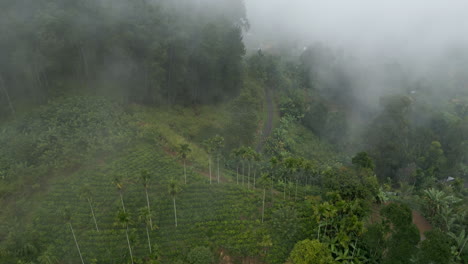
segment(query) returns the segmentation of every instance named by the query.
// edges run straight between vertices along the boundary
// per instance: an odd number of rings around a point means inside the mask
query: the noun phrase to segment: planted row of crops
[[[138,145],[110,163],[98,162],[83,168],[66,178],[58,178],[51,185],[43,205],[39,208],[34,221],[34,227],[49,245],[56,245],[50,247],[51,254],[71,263],[79,262],[79,256],[70,230],[61,216],[61,209],[67,207],[71,209],[73,228],[84,259],[89,263],[94,259],[108,263],[120,263],[129,257],[124,228],[116,225],[116,216],[121,204],[118,192],[112,182],[114,175],[121,175],[123,179],[123,197],[126,209],[131,215],[131,223],[129,227],[129,235],[134,257],[141,258],[149,255],[149,251],[144,223],[138,220],[138,209],[146,207],[146,199],[143,186],[139,181],[141,170],[148,170],[152,176],[148,192],[152,211],[154,215],[153,222],[158,228],[150,232],[151,244],[157,245],[163,258],[170,259],[183,255],[195,246],[202,245],[225,248],[233,254],[244,255],[256,249],[255,231],[261,227],[259,215],[262,202],[260,190],[248,190],[244,187],[231,183],[207,184],[207,177],[200,175],[189,170],[188,185],[183,185],[183,169],[180,164],[155,146],[145,145]],[[167,181],[173,178],[180,180],[182,191],[176,196],[177,204],[178,228],[174,224],[174,215],[172,199],[168,192]],[[83,185],[89,186],[92,196],[92,203],[99,232],[95,228],[89,205],[85,198],[80,198],[80,191]]]

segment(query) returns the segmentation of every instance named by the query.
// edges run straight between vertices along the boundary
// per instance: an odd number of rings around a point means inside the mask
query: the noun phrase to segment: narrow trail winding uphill
[[[274,108],[272,95],[272,91],[269,89],[265,89],[265,96],[267,107],[267,118],[263,128],[261,137],[255,151],[259,152],[262,150],[267,138],[270,136],[273,128],[273,122]]]

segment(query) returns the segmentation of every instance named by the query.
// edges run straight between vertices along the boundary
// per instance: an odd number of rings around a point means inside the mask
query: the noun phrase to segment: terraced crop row
[[[150,232],[151,242],[158,245],[159,251],[163,258],[168,259],[186,254],[188,250],[199,245],[206,245],[222,247],[238,254],[244,254],[247,248],[256,248],[255,230],[261,227],[260,218],[261,194],[259,190],[249,190],[233,183],[207,184],[207,177],[193,172],[189,174],[187,186],[183,184],[183,168],[174,159],[155,147],[146,145],[136,147],[123,156],[110,163],[90,165],[65,178],[55,180],[51,185],[45,201],[37,213],[38,217],[34,221],[35,227],[52,247],[53,253],[61,259],[75,264],[79,258],[70,229],[61,216],[61,208],[69,207],[72,212],[72,224],[84,258],[89,262],[94,259],[107,263],[121,263],[129,258],[124,228],[116,225],[116,214],[121,205],[120,198],[116,188],[112,183],[113,177],[118,174],[125,179],[123,195],[125,206],[132,219],[130,227],[130,238],[135,257],[141,257],[149,255],[145,224],[138,221],[138,209],[147,206],[143,185],[139,182],[140,170],[147,169],[152,175],[150,187],[148,191],[153,215],[153,223],[159,228]],[[176,198],[177,205],[178,227],[174,227],[174,215],[172,199],[168,193],[167,182],[171,178],[180,179],[182,190]],[[88,202],[84,199],[80,199],[80,189],[86,184],[92,192],[92,203],[100,232],[96,231]]]

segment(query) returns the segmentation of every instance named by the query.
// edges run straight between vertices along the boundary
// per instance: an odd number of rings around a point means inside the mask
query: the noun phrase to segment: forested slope
[[[397,64],[385,64],[384,78],[379,79],[379,69],[355,64],[352,57],[321,43],[290,50],[270,45],[265,50],[244,47],[243,36],[248,33],[249,25],[243,0],[189,0],[172,1],[158,0],[74,0],[0,0],[0,166],[0,263],[7,263],[330,263],[467,263],[467,191],[464,185],[468,175],[468,86],[462,66],[468,65],[468,55],[461,54],[416,76]],[[413,215],[429,230],[422,237],[413,221]]]

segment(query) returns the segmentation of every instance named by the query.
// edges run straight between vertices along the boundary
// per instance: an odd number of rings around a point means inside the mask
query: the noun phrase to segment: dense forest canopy
[[[40,1],[2,1],[2,34],[0,45],[2,51],[1,76],[3,89],[7,89],[11,102],[26,98],[31,102],[45,102],[49,99],[71,92],[76,93],[111,94],[126,102],[155,104],[168,103],[193,104],[217,102],[239,93],[243,78],[242,61],[245,50],[242,40],[242,29],[248,26],[242,1],[228,1],[229,9],[221,0],[213,4],[208,1],[177,3],[170,1]],[[2,96],[2,113],[8,112],[6,99]],[[208,10],[200,6],[213,7]]]

